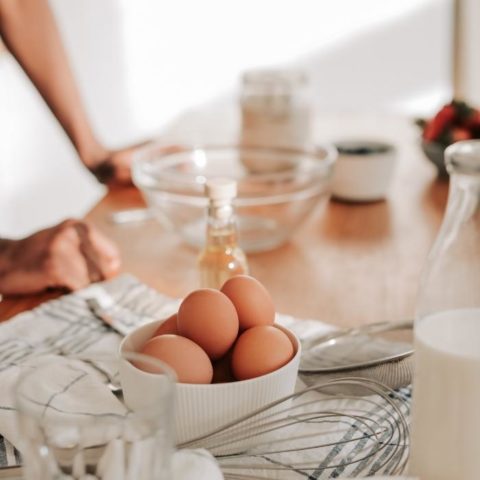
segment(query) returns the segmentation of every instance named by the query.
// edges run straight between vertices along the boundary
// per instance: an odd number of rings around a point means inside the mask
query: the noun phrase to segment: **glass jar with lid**
[[[241,137],[240,141],[243,146],[295,148],[305,148],[311,145],[311,132],[312,108],[309,84],[307,76],[302,70],[255,70],[247,71],[243,76],[240,100],[241,110]],[[263,171],[263,166],[255,163],[250,162],[247,157],[243,163],[250,171]]]

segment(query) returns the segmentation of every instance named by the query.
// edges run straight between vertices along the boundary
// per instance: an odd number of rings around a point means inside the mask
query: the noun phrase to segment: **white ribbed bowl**
[[[294,392],[298,372],[301,350],[300,343],[297,337],[290,330],[278,325],[274,325],[286,333],[294,346],[295,355],[288,363],[279,369],[263,376],[247,380],[224,383],[203,385],[177,383],[175,394],[175,428],[177,445],[206,434],[219,427],[282,397],[289,395]],[[151,375],[141,371],[125,360],[120,372],[125,403],[130,408],[134,409],[141,408],[149,388],[155,388]],[[153,334],[163,320],[159,320],[142,326],[134,330],[124,338],[120,346],[120,352],[138,352],[144,344]]]

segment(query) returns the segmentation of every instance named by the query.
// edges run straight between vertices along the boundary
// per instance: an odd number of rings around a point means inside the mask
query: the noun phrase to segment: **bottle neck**
[[[450,176],[450,183],[453,188],[480,188],[480,173],[478,174],[470,173],[470,174],[459,172],[452,172]]]
[[[480,306],[478,294],[480,287],[480,258],[479,254],[480,234],[480,176],[471,173],[453,172],[450,178],[449,194],[447,207],[440,230],[429,254],[423,273],[417,301],[416,316],[420,319],[436,312],[456,310],[462,308],[476,308]]]
[[[210,202],[208,210],[207,235],[207,245],[226,245],[234,246],[237,242],[237,235],[235,213],[231,204],[224,204],[220,205]]]
[[[450,179],[450,187],[447,207],[445,219],[456,220],[460,222],[464,222],[479,214],[480,210],[480,175],[459,173],[452,173]]]

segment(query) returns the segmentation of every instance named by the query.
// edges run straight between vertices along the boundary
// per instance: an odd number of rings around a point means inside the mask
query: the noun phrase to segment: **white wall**
[[[405,0],[398,2],[379,0],[260,0],[227,1],[221,0],[178,0],[174,1],[134,0],[52,0],[92,114],[105,139],[114,143],[122,143],[113,130],[121,136],[142,136],[156,131],[184,110],[236,92],[240,72],[253,66],[300,64],[310,72],[314,85],[315,101],[320,109],[365,110],[377,109],[416,113],[433,110],[450,96],[450,44],[451,0]],[[107,110],[117,114],[113,125]]]
[[[219,104],[234,104],[239,75],[246,68],[270,65],[302,65],[311,75],[318,110],[395,111],[414,114],[431,112],[451,96],[450,77],[450,20],[451,0],[405,0],[398,2],[379,0],[237,0],[228,2],[224,0],[51,0],[90,117],[101,138],[112,147],[157,134],[167,126],[192,123],[186,130],[192,132],[205,123],[201,120]],[[71,215],[82,215],[104,192],[80,166],[73,150],[49,112],[10,56],[0,54],[0,235],[21,235]],[[209,132],[210,138],[224,134],[216,129]]]

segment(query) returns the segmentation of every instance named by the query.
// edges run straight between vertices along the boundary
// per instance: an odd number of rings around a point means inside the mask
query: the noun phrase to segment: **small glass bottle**
[[[209,200],[206,239],[206,244],[198,259],[198,265],[200,273],[200,281],[202,288],[220,288],[226,280],[235,275],[242,274],[248,274],[248,266],[246,256],[237,243],[237,233],[235,213],[232,203],[237,193],[237,186],[235,181],[227,179],[215,178],[206,182],[205,193]]]
[[[474,141],[457,142],[446,149],[445,156],[447,169],[451,176],[448,202],[445,216],[439,234],[428,258],[419,293],[415,324],[415,374],[413,392],[413,411],[410,473],[424,480],[473,480],[479,478],[480,466],[479,434],[480,430],[480,140]]]

